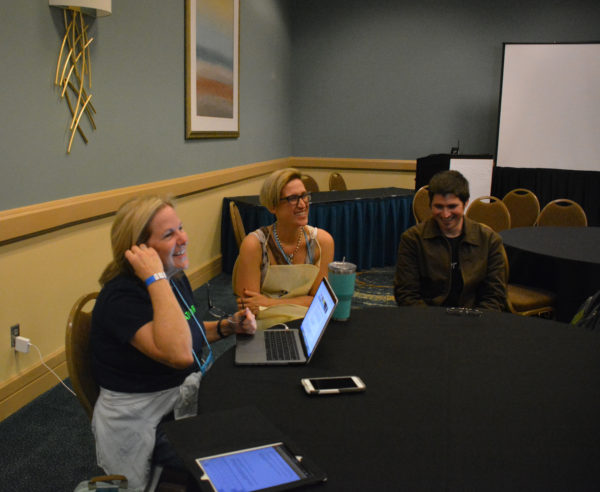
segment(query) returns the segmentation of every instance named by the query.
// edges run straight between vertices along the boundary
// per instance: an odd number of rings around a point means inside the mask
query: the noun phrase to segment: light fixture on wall
[[[65,32],[60,49],[56,68],[55,83],[61,90],[61,98],[65,98],[71,115],[71,121],[69,127],[71,133],[66,153],[70,153],[75,133],[79,133],[86,144],[88,141],[80,125],[82,116],[85,113],[93,129],[96,128],[93,116],[95,109],[91,101],[92,72],[89,46],[94,39],[88,36],[88,26],[84,16],[98,17],[110,15],[112,10],[111,0],[66,0],[49,0],[49,5],[63,9]],[[76,104],[72,103],[72,97]]]

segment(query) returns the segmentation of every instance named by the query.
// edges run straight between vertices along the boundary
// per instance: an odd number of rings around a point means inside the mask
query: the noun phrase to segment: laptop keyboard
[[[293,331],[289,330],[274,330],[272,331],[266,331],[264,337],[266,349],[267,360],[300,360]]]

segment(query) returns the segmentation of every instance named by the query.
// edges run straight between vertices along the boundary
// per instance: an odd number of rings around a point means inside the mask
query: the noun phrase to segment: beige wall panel
[[[394,187],[414,189],[415,183],[415,173],[412,171],[382,171],[374,170],[370,171],[362,170],[342,169],[338,171],[343,177],[347,185],[348,189],[363,189],[385,187]],[[329,175],[337,170],[331,169],[305,168],[299,168],[303,174],[308,174],[314,178],[319,186],[320,191],[325,191],[329,190]]]
[[[0,421],[47,389],[53,382],[47,371],[40,363],[37,351],[33,347],[28,354],[16,353],[10,346],[9,327],[19,322],[22,335],[38,346],[46,363],[57,370],[63,378],[66,374],[64,360],[64,336],[68,314],[75,301],[83,294],[99,289],[98,278],[110,258],[110,227],[114,217],[110,216],[70,226],[24,239],[0,243],[0,326],[4,331],[4,336],[0,336]],[[265,176],[260,174],[231,184],[219,185],[177,199],[177,211],[188,233],[190,266],[188,272],[193,284],[201,284],[219,272],[220,258],[220,231],[222,199],[227,196],[258,194]],[[414,171],[347,169],[341,168],[349,188],[371,188],[385,186],[412,188],[414,184]],[[335,169],[313,167],[304,169],[316,178],[322,190],[328,190],[328,175]],[[156,189],[162,192],[166,186],[157,182]]]

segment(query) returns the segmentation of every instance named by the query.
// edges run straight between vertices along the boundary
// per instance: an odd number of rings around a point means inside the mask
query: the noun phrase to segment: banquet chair
[[[81,296],[74,304],[68,318],[65,340],[65,355],[71,384],[80,403],[91,421],[93,414],[94,406],[99,395],[99,387],[93,377],[91,363],[90,336],[92,311],[84,311],[84,307],[91,301],[97,298],[98,291]],[[177,470],[153,463],[150,473],[150,484],[146,490],[165,491],[183,491],[187,490],[183,485],[179,485],[180,477]],[[126,476],[120,475],[102,475],[85,482],[86,490],[99,489],[104,487],[96,487],[95,483],[117,481],[127,486]],[[110,490],[117,490],[111,486]]]
[[[246,234],[245,230],[239,210],[237,206],[234,201],[229,201],[230,216],[235,238],[238,248],[239,249],[244,238],[245,238]]]
[[[347,187],[344,179],[342,175],[337,172],[332,172],[329,177],[329,191],[346,191]]]
[[[504,260],[507,286],[507,307],[511,313],[524,316],[537,316],[554,319],[555,317],[556,294],[547,290],[508,282],[510,271],[508,258],[504,246],[501,249]]]
[[[309,175],[303,174],[301,176],[302,183],[303,182],[305,187],[308,192],[319,192],[319,187],[317,183],[314,178]]]
[[[588,225],[586,214],[582,207],[575,201],[567,199],[557,199],[546,204],[540,213],[536,221],[536,226],[580,226],[584,227]]]
[[[98,292],[93,292],[80,297],[73,306],[68,317],[65,339],[65,353],[68,371],[72,386],[80,403],[91,421],[94,406],[99,394],[99,388],[92,375],[90,343],[91,319],[91,311],[83,311],[87,303],[97,298]]]
[[[511,219],[509,210],[501,200],[492,196],[482,196],[473,200],[466,212],[466,216],[475,221],[485,224],[497,232],[511,228]]]
[[[536,195],[530,190],[523,188],[516,188],[507,193],[502,200],[508,209],[510,214],[511,222],[511,228],[524,227],[533,226],[539,215],[540,209],[539,201]]]
[[[413,197],[412,208],[413,213],[415,220],[417,224],[426,220],[430,218],[432,214],[428,191],[429,187],[427,184],[418,190]]]

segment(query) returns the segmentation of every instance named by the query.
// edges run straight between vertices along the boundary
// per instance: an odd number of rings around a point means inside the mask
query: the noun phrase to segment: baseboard
[[[59,383],[56,377],[40,362],[38,363],[8,381],[0,386],[0,422],[17,411],[33,400]],[[64,379],[69,376],[66,364],[64,347],[45,358],[44,362],[56,372],[60,378]],[[14,357],[30,357],[36,354],[35,349],[32,349],[29,355],[15,353]]]
[[[0,386],[0,421],[5,419],[59,383],[58,379],[39,361],[38,363],[14,377]],[[194,270],[186,272],[194,290],[221,273],[221,257],[220,255]],[[63,347],[47,357],[44,362],[56,372],[62,380],[68,377],[68,372],[65,357],[65,351]],[[14,353],[14,357],[30,357],[37,353],[33,348],[28,355]]]
[[[191,285],[194,290],[218,275],[222,272],[222,257],[220,255],[213,259],[193,271],[186,271],[186,275],[187,275]]]

